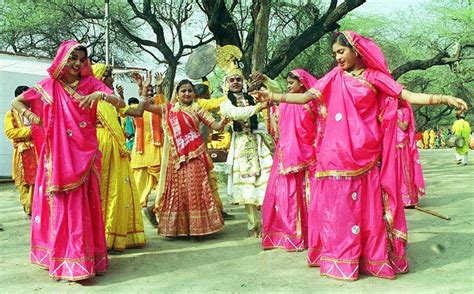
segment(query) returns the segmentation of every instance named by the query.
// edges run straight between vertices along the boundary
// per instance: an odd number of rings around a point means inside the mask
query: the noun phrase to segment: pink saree
[[[320,266],[321,275],[344,280],[356,280],[360,272],[382,278],[395,279],[395,274],[408,271],[408,262],[406,258],[407,231],[404,211],[398,188],[398,176],[395,157],[398,98],[403,88],[390,75],[382,52],[374,42],[353,32],[347,31],[343,33],[354,48],[362,57],[366,68],[361,76],[353,76],[337,67],[324,76],[309,93],[315,98],[324,101],[328,112],[322,136],[318,139],[317,152],[317,161],[309,215],[309,239],[308,262],[310,266]]]
[[[282,104],[278,106],[277,110],[279,118],[278,129],[269,131],[277,141],[273,163],[262,207],[262,249],[282,248],[288,251],[300,251],[307,248],[307,204],[309,200],[309,186],[308,167],[315,162],[316,158],[314,145],[315,141],[316,122],[318,114],[312,106],[314,103],[304,105]],[[315,84],[316,80],[312,75],[302,69],[296,69],[292,71],[307,90]]]
[[[40,159],[35,185],[31,239],[31,262],[47,268],[52,278],[75,281],[92,277],[106,270],[108,263],[105,239],[105,232],[101,210],[99,184],[101,166],[95,127],[96,117],[95,105],[93,109],[80,109],[77,97],[99,91],[112,93],[103,83],[93,77],[89,62],[85,63],[81,70],[81,79],[76,90],[64,85],[59,78],[72,51],[80,45],[73,41],[65,41],[60,46],[52,65],[48,70],[50,77],[43,80],[24,94],[25,100],[30,101],[34,112],[42,117],[43,129],[36,142],[42,141]]]
[[[408,129],[404,131],[397,127],[397,144],[396,148],[397,156],[397,169],[400,174],[400,193],[405,207],[408,207],[418,205],[418,197],[424,196],[424,180],[418,151],[415,140],[415,130],[413,113],[410,106],[405,102],[398,108],[398,120],[404,122],[408,122]]]

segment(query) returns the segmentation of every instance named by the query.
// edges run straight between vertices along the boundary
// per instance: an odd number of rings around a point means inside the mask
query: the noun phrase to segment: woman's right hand
[[[269,101],[269,91],[267,90],[258,90],[250,93],[249,94],[254,97],[254,99],[258,102],[265,102]]]

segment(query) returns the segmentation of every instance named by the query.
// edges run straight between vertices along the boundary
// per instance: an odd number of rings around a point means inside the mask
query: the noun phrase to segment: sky
[[[419,7],[425,3],[429,2],[429,0],[368,0],[363,5],[356,9],[357,12],[363,14],[376,14],[389,16],[392,14],[396,14],[408,9],[413,8]]]

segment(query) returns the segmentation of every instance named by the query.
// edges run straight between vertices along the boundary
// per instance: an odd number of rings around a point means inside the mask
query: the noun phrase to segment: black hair
[[[194,89],[196,96],[200,98],[205,97],[209,97],[210,95],[209,91],[209,87],[207,85],[203,84],[196,84],[194,87]]]
[[[88,56],[87,48],[85,46],[81,45],[80,45],[74,49],[78,51],[83,51],[85,54],[86,59]]]
[[[195,87],[191,81],[187,79],[182,79],[184,80],[179,81],[176,86],[176,92],[178,92],[180,88],[184,85],[188,84],[189,86],[190,84],[194,91]]]
[[[290,71],[289,73],[288,71],[287,78],[291,78],[292,79],[300,81],[299,80],[299,76],[298,76],[292,72]]]
[[[350,42],[349,42],[344,34],[340,32],[337,32],[333,35],[332,40],[332,44],[338,43],[339,44],[343,46],[352,48],[353,47]]]
[[[29,89],[29,87],[28,86],[20,85],[22,86],[18,86],[15,90],[14,92],[15,96],[16,97],[20,95]]]
[[[139,104],[139,99],[135,98],[136,97],[132,97],[128,99],[128,105],[137,104]]]

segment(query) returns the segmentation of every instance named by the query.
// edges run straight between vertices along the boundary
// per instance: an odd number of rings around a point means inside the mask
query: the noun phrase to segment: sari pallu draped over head
[[[81,79],[76,90],[63,83],[60,79],[71,53],[81,45],[74,41],[64,41],[59,48],[52,64],[48,69],[49,77],[41,81],[32,89],[24,93],[25,100],[31,99],[39,94],[42,100],[32,100],[32,111],[40,115],[43,119],[42,151],[40,158],[40,164],[44,164],[48,177],[46,191],[50,192],[71,190],[81,185],[93,167],[94,159],[100,156],[97,143],[95,126],[96,114],[96,105],[91,109],[80,109],[78,99],[82,95],[78,93],[89,94],[93,92],[93,87],[100,83],[92,74],[91,66],[88,60],[83,64],[80,73]],[[106,92],[112,92],[102,89]]]
[[[396,243],[400,241],[406,245],[407,239],[407,229],[403,201],[400,194],[399,188],[399,173],[397,170],[396,157],[398,109],[399,97],[390,97],[380,91],[378,96],[380,109],[379,121],[382,132],[382,147],[381,160],[380,179],[382,188],[385,217],[388,226],[389,236],[392,251],[390,254],[391,259],[402,259],[406,258],[405,246]],[[382,51],[375,42],[354,32],[348,31],[344,31],[343,33],[354,48],[360,55],[366,67],[377,70],[391,77]],[[414,123],[413,112],[409,104],[405,101],[401,100],[403,106],[409,109],[411,121],[409,128],[410,147],[414,161],[419,162],[419,158],[415,143]],[[421,166],[417,164],[416,177],[419,185],[420,178],[422,181]]]
[[[316,127],[315,123],[318,115],[309,104],[303,105],[281,103],[278,107],[279,117],[278,128],[279,138],[278,145],[280,172],[282,174],[297,172],[313,163],[316,160],[315,147],[314,148]],[[295,69],[291,71],[303,85],[306,91],[316,85],[317,79],[303,69]]]
[[[97,107],[97,118],[101,125],[108,130],[111,136],[116,143],[119,148],[119,151],[122,157],[128,156],[128,151],[125,144],[125,138],[124,133],[119,123],[115,122],[110,123],[108,119],[118,117],[118,114],[114,106],[104,101],[99,101]],[[92,67],[93,73],[96,78],[103,81],[104,79],[104,75],[110,67],[104,64],[93,64]]]

